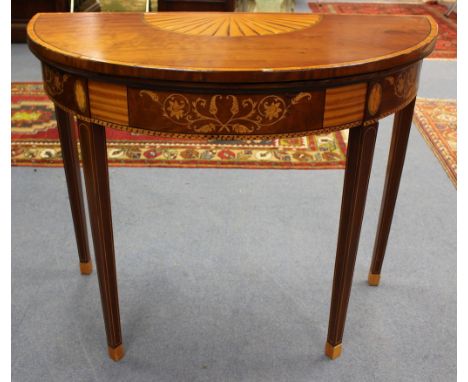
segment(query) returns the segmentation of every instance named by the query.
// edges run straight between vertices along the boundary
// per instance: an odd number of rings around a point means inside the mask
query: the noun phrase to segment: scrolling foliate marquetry
[[[308,123],[298,117],[309,114],[308,122],[322,114],[319,110],[323,102],[321,94],[308,92],[302,92],[294,94],[239,95],[235,94],[193,94],[167,93],[150,90],[129,90],[130,118],[132,124],[144,128],[150,124],[156,128],[164,127],[164,131],[169,131],[213,135],[266,134],[293,123],[300,126],[290,125],[291,129],[304,127]],[[140,110],[145,110],[145,113],[132,113],[133,106],[137,102]]]
[[[64,91],[65,82],[71,77],[67,74],[60,73],[59,71],[53,69],[46,65],[43,65],[43,75],[44,87],[47,93],[52,97],[61,95]]]
[[[89,116],[89,110],[87,99],[87,81],[85,78],[64,72],[61,70],[43,63],[42,66],[44,90],[52,100],[52,101],[68,108],[75,112],[85,116]]]
[[[367,111],[365,119],[367,121],[376,119],[394,112],[410,102],[416,96],[419,83],[419,76],[421,64],[417,63],[389,75],[385,75],[379,79],[372,81],[369,86],[369,92],[367,100]]]
[[[162,116],[173,122],[197,133],[241,134],[258,132],[264,128],[274,125],[285,118],[290,107],[304,100],[306,102],[311,100],[311,93],[300,93],[289,101],[279,96],[273,95],[268,95],[257,101],[252,98],[240,97],[236,95],[213,95],[209,97],[198,97],[190,102],[186,95],[174,93],[161,98],[155,91],[141,90],[140,96],[148,96],[161,107]]]
[[[405,99],[412,98],[416,95],[418,75],[418,71],[416,66],[412,66],[407,70],[391,76],[387,76],[385,79],[393,88],[394,95],[399,98]]]

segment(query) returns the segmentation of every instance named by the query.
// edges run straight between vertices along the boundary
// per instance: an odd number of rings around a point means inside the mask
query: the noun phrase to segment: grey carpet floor
[[[122,325],[126,356],[119,364],[108,360],[96,275],[80,276],[63,169],[12,168],[12,380],[21,381],[418,381],[454,381],[456,377],[456,191],[415,127],[412,133],[380,287],[374,289],[366,284],[384,179],[392,117],[381,122],[344,338],[343,356],[332,362],[325,358],[323,350],[326,337],[343,175],[343,171],[239,170],[199,169],[110,169],[110,176]],[[456,98],[456,61],[426,61],[423,68],[420,97]],[[22,44],[12,46],[12,81],[41,80],[38,63]]]

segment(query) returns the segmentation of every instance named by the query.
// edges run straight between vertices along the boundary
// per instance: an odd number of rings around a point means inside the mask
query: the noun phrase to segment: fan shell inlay
[[[161,13],[148,13],[144,15],[145,21],[153,26],[163,30],[189,35],[224,37],[235,37],[258,36],[287,33],[308,28],[320,22],[322,17],[321,15],[313,14],[307,16],[290,14],[237,14],[233,13],[221,14],[201,14],[165,15]]]

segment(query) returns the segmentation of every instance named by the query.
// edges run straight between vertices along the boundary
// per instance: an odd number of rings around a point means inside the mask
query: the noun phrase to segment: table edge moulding
[[[162,13],[140,13],[36,14],[27,27],[29,47],[42,63],[44,89],[54,103],[82,275],[91,274],[92,268],[88,242],[74,118],[78,128],[91,227],[109,354],[116,361],[124,356],[120,319],[108,173],[105,127],[152,135],[200,139],[245,140],[301,136],[350,129],[349,136],[328,333],[325,354],[333,360],[341,354],[343,334],[379,119],[395,113],[386,178],[371,268],[368,277],[369,285],[378,285],[400,182],[419,82],[422,60],[434,50],[438,26],[430,16],[382,16],[268,13],[167,12]]]

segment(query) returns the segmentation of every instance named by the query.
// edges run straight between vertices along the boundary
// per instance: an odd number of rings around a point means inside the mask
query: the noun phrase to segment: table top
[[[212,82],[278,82],[336,78],[357,75],[384,70],[418,61],[428,55],[433,49],[437,34],[437,24],[430,16],[398,16],[262,13],[243,13],[166,12],[162,13],[40,13],[33,17],[28,26],[28,42],[31,49],[41,60],[64,67],[107,75],[177,81]]]

